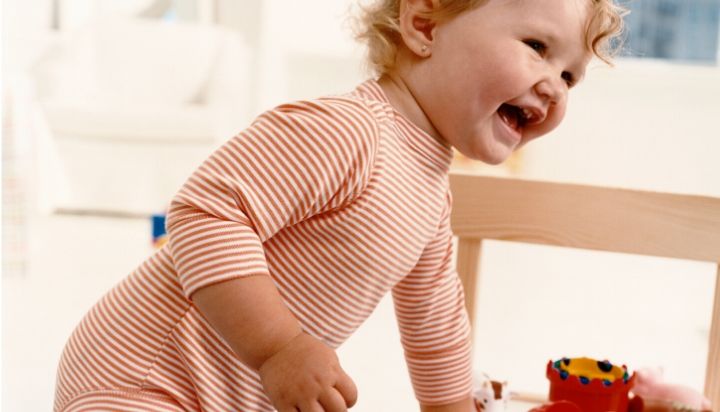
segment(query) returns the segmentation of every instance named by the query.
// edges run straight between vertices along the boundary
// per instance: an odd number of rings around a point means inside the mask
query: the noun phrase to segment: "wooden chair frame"
[[[452,174],[450,179],[453,196],[452,227],[455,235],[459,237],[457,256],[457,270],[465,288],[467,309],[472,323],[478,285],[482,240],[487,239],[503,240],[528,243],[712,262],[718,265],[710,333],[704,392],[716,410],[720,410],[720,198],[674,194],[569,184],[519,180],[472,175]]]

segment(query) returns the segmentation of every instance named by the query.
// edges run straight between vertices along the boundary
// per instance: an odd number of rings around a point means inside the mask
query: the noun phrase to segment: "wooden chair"
[[[674,258],[718,263],[704,391],[716,410],[720,410],[720,198],[672,194],[558,183],[541,182],[470,175],[453,174],[450,179],[454,202],[452,216],[453,232],[459,237],[457,261],[457,268],[465,289],[467,306],[472,323],[478,285],[482,240],[490,239]]]

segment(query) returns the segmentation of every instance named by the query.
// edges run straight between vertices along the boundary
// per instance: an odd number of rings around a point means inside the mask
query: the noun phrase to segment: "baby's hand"
[[[259,369],[261,380],[267,394],[278,412],[343,412],[354,405],[357,399],[357,389],[350,377],[342,370],[334,350],[318,340],[305,333],[301,333],[290,341],[286,346],[266,360]]]

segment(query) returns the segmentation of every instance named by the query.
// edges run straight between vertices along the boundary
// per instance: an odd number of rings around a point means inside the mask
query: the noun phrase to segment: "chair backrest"
[[[453,196],[452,228],[458,238],[457,269],[465,287],[467,308],[472,322],[479,276],[481,244],[483,239],[501,240],[615,252],[712,262],[718,265],[705,382],[705,394],[712,402],[715,408],[720,408],[720,198],[662,193],[571,184],[530,181],[472,175],[452,174],[450,179]]]

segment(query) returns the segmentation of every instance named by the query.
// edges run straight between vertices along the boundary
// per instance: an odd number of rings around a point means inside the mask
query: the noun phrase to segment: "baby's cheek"
[[[565,116],[567,104],[567,96],[562,103],[551,106],[549,115],[554,119],[555,119],[555,123],[553,129],[561,123]]]
[[[541,126],[543,129],[542,134],[549,133],[560,125],[564,119],[566,110],[565,104],[561,104],[559,105],[555,105],[551,107],[548,113],[548,116]]]

